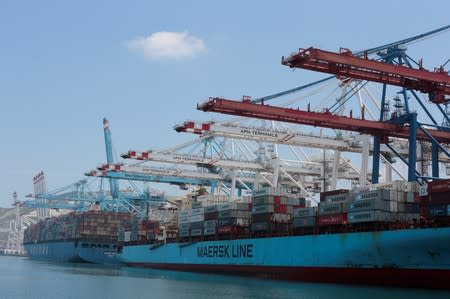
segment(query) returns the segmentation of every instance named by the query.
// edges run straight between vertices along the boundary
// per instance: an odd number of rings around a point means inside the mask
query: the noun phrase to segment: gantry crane
[[[38,213],[39,218],[44,218],[49,216],[49,209],[58,209],[82,211],[88,209],[94,204],[99,204],[102,210],[121,211],[126,211],[133,212],[145,218],[150,204],[161,204],[165,203],[165,197],[164,193],[146,188],[141,191],[134,183],[130,183],[132,190],[119,191],[118,180],[109,177],[110,189],[108,193],[103,187],[103,183],[97,178],[83,179],[75,183],[48,192],[45,184],[44,175],[42,172],[33,178],[35,189],[35,194],[30,196],[36,198],[32,200],[23,201],[24,206],[36,208]],[[103,124],[106,155],[108,163],[114,163],[111,134],[108,120],[104,117]],[[99,183],[99,190],[93,185]]]
[[[237,121],[216,123],[217,122],[202,122],[186,121],[175,126],[174,129],[178,132],[186,132],[200,135],[203,137],[221,137],[231,139],[238,139],[248,141],[253,141],[261,145],[262,143],[277,144],[283,144],[291,147],[291,152],[296,150],[290,146],[297,146],[314,148],[329,149],[336,151],[345,151],[361,153],[367,148],[363,141],[365,139],[356,135],[341,137],[320,136],[309,133],[297,132],[283,128],[247,126],[241,123],[236,124]],[[346,170],[341,167],[350,163],[344,158],[339,156],[332,161],[331,180],[330,188],[335,189],[338,177],[348,179],[349,175],[344,174],[348,171],[353,173],[352,178],[355,174],[354,167],[348,167]],[[320,168],[324,167],[322,157],[320,161],[314,161],[321,166],[317,168],[318,174]],[[359,180],[366,180],[367,178],[362,170]],[[322,169],[321,177],[325,175],[324,169]]]
[[[334,137],[316,134],[312,132],[307,133],[305,132],[296,131],[292,128],[287,128],[252,126],[246,125],[239,121],[205,122],[189,120],[174,126],[175,131],[180,132],[185,132],[199,135],[203,138],[214,137],[219,137],[277,144],[310,148],[326,149],[341,152],[351,152],[364,154],[365,149],[371,152],[366,155],[372,154],[372,144],[367,144],[366,138],[358,134],[343,135]],[[408,142],[405,140],[397,139],[390,142],[391,147],[395,148],[396,152],[404,157],[408,156]],[[333,170],[339,167],[339,160],[334,160],[333,164],[330,187],[332,189],[336,189],[337,179],[337,171]],[[403,176],[400,170],[395,167],[387,157],[381,156],[391,171],[393,171],[402,178],[406,180]],[[383,143],[380,150],[388,157],[392,155],[392,151]],[[431,156],[427,150],[421,153],[421,159],[431,159]],[[363,174],[369,172],[361,169],[360,181],[365,179]],[[442,161],[449,162],[448,157],[440,157]],[[343,163],[348,163],[344,157],[339,158]],[[363,162],[361,168],[367,167]],[[390,177],[390,172],[386,173]]]
[[[417,69],[401,65],[396,65],[369,59],[367,56],[361,58],[353,55],[351,51],[347,49],[341,49],[340,54],[311,47],[306,49],[300,49],[298,53],[293,54],[286,58],[282,57],[282,64],[294,68],[302,68],[331,74],[348,78],[358,79],[398,86],[423,92],[429,94],[429,98],[431,102],[440,104],[447,103],[450,99],[450,78],[447,72],[441,67],[432,72],[424,69],[421,64]]]
[[[384,111],[381,111],[380,121],[375,121],[332,114],[330,111],[316,112],[262,105],[258,105],[247,97],[241,102],[231,101],[219,98],[211,98],[205,103],[197,106],[199,110],[217,112],[234,115],[295,123],[356,132],[375,136],[372,183],[378,182],[380,144],[384,143],[395,153],[397,152],[388,145],[389,137],[394,137],[408,139],[409,143],[408,161],[399,156],[408,164],[408,180],[413,181],[422,176],[415,170],[416,156],[416,141],[420,140],[432,142],[433,178],[438,177],[437,165],[439,156],[438,148],[449,157],[450,156],[443,144],[450,144],[450,134],[447,128],[438,125],[431,114],[427,111],[428,115],[434,124],[425,124],[417,122],[417,113],[409,112],[405,96],[406,113],[402,115],[394,115],[389,119],[383,119]],[[412,69],[404,50],[397,47],[403,43],[396,42],[383,49],[375,48],[379,51],[387,50],[380,54],[384,62],[370,61],[365,57],[354,56],[348,51],[338,54],[311,48],[304,50],[282,59],[283,64],[293,67],[301,67],[331,73],[346,81],[350,79],[364,79],[384,83],[381,107],[385,106],[385,94],[386,84],[391,84],[403,87],[403,94],[408,89],[414,89],[429,93],[431,101],[438,104],[446,101],[449,91],[449,84],[450,80],[448,74],[441,68],[436,72],[425,71],[420,64],[418,69]],[[436,31],[407,40],[409,42],[440,31],[450,28],[449,25]],[[392,65],[396,58],[399,64],[406,63],[407,67],[400,65]],[[426,111],[420,100],[413,92],[414,96]],[[370,51],[364,51],[362,56]],[[264,99],[258,101],[264,104]],[[445,113],[444,117],[448,117]]]
[[[141,161],[153,161],[196,166],[215,171],[218,169],[225,169],[229,171],[237,170],[238,171],[250,171],[259,173],[266,172],[266,176],[273,172],[272,179],[272,185],[277,185],[276,178],[280,168],[292,175],[301,175],[305,176],[318,177],[323,175],[322,163],[309,161],[307,162],[298,161],[294,166],[292,161],[288,162],[282,159],[272,159],[269,161],[247,161],[228,159],[224,159],[208,157],[208,158],[194,155],[182,154],[165,150],[159,151],[139,151],[131,150],[121,156],[124,158],[129,158]],[[354,180],[358,174],[351,169],[340,169],[336,173],[339,177]],[[174,171],[167,169],[165,175],[169,175]],[[177,171],[177,175],[183,175],[183,172]],[[338,167],[341,166],[338,162]]]

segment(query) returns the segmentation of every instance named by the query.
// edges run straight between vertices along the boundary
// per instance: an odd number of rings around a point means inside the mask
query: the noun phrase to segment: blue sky
[[[382,1],[372,2],[350,1],[88,1],[5,1],[0,1],[0,138],[1,142],[0,207],[11,205],[13,191],[17,191],[20,198],[33,191],[32,177],[41,170],[45,172],[49,189],[54,189],[77,181],[83,174],[105,160],[101,119],[106,116],[110,120],[115,149],[118,153],[131,149],[163,148],[189,140],[193,137],[173,132],[172,126],[187,119],[208,120],[220,116],[198,112],[194,107],[211,96],[222,96],[232,99],[244,95],[263,96],[304,84],[324,76],[306,71],[293,72],[280,64],[280,58],[302,47],[314,46],[329,50],[337,50],[342,47],[358,50],[391,42],[450,24],[450,1]],[[438,66],[450,58],[450,32],[410,46],[409,54],[414,57],[423,57],[426,67]]]

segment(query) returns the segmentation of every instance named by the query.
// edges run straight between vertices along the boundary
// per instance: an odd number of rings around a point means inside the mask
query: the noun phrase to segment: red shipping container
[[[428,195],[429,203],[438,204],[450,204],[450,192],[442,192],[444,193],[438,192],[440,193],[432,193]]]
[[[281,203],[281,196],[274,196],[274,204],[276,205],[280,205]]]
[[[218,233],[222,234],[223,233],[237,233],[238,229],[238,227],[234,226],[226,226],[222,227],[218,227],[217,229]]]
[[[277,213],[287,213],[287,205],[277,205],[279,206],[275,206],[274,210],[276,214]]]
[[[432,182],[428,183],[428,192],[431,193],[447,192],[450,191],[450,179],[445,179],[447,180],[436,180]]]
[[[319,226],[334,225],[338,225],[347,224],[347,213],[343,213],[341,214],[321,215],[318,218],[318,222]]]

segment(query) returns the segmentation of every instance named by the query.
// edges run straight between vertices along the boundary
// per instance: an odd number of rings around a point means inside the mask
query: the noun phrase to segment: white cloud
[[[164,59],[168,60],[172,59],[179,60],[185,58],[191,58],[207,51],[207,50],[202,39],[192,36],[185,32],[165,32],[163,31],[154,33],[146,37],[139,37],[133,40],[127,42],[127,45],[130,50],[143,54],[147,59],[154,60],[160,60]]]

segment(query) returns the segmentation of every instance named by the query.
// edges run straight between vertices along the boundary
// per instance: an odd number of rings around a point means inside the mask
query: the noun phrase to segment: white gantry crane
[[[324,174],[324,166],[322,162],[280,159],[275,151],[276,149],[272,147],[267,156],[264,148],[260,147],[255,155],[253,150],[246,145],[234,142],[230,145],[232,154],[227,154],[222,142],[215,151],[202,150],[198,155],[182,153],[178,150],[196,144],[211,142],[211,135],[177,147],[161,150],[136,151],[130,150],[121,157],[142,161],[140,163],[151,162],[158,162],[193,166],[204,170],[185,170],[178,167],[158,168],[144,166],[118,164],[114,165],[104,165],[99,168],[100,172],[93,172],[92,175],[110,175],[115,177],[133,173],[140,175],[135,179],[147,179],[162,182],[161,175],[167,180],[168,177],[179,177],[203,180],[216,180],[220,181],[231,180],[231,187],[234,191],[236,181],[247,186],[255,186],[262,184],[273,186],[283,185],[295,187],[303,190],[307,195],[311,195],[307,190],[304,177],[321,178]],[[359,179],[359,173],[347,165],[348,161],[340,164],[336,176],[344,179],[353,180]],[[239,159],[233,158],[240,149]],[[308,186],[314,185],[310,179]],[[141,177],[146,173],[148,177]]]
[[[23,238],[25,229],[29,226],[37,221],[34,216],[28,215],[21,215],[20,210],[22,203],[18,199],[17,192],[13,192],[13,204],[15,212],[15,218],[9,222],[9,226],[8,237],[6,245],[2,252],[7,255],[15,255],[22,256],[26,254],[23,244]]]
[[[281,128],[275,127],[273,121],[270,127],[252,126],[246,125],[241,122],[232,121],[218,122],[203,122],[187,121],[181,124],[176,125],[174,129],[178,132],[186,132],[200,135],[204,138],[219,137],[249,141],[253,141],[259,144],[266,143],[273,144],[270,148],[273,153],[276,144],[287,145],[297,158],[299,158],[299,147],[314,148],[319,148],[322,150],[332,150],[336,153],[344,152],[363,153],[369,155],[367,143],[365,136],[356,134],[349,135],[344,137],[334,137],[294,131],[285,127]],[[316,156],[315,159],[308,157],[300,148],[300,154],[304,157],[303,161],[299,159],[289,161],[291,165],[290,167],[286,159],[278,159],[278,165],[272,162],[272,167],[276,172],[276,166],[281,167],[289,173],[297,173],[314,176],[324,176],[325,169],[324,164],[332,164],[332,167],[328,169],[331,174],[331,179],[330,188],[336,188],[338,178],[353,180],[367,180],[367,168],[359,171],[350,164],[349,160],[339,155],[327,156],[323,160],[323,156]],[[308,173],[304,171],[299,171],[300,169],[304,170],[307,163],[314,166],[308,168],[313,170]],[[273,160],[277,161],[276,154]],[[138,155],[138,159],[142,157]]]

